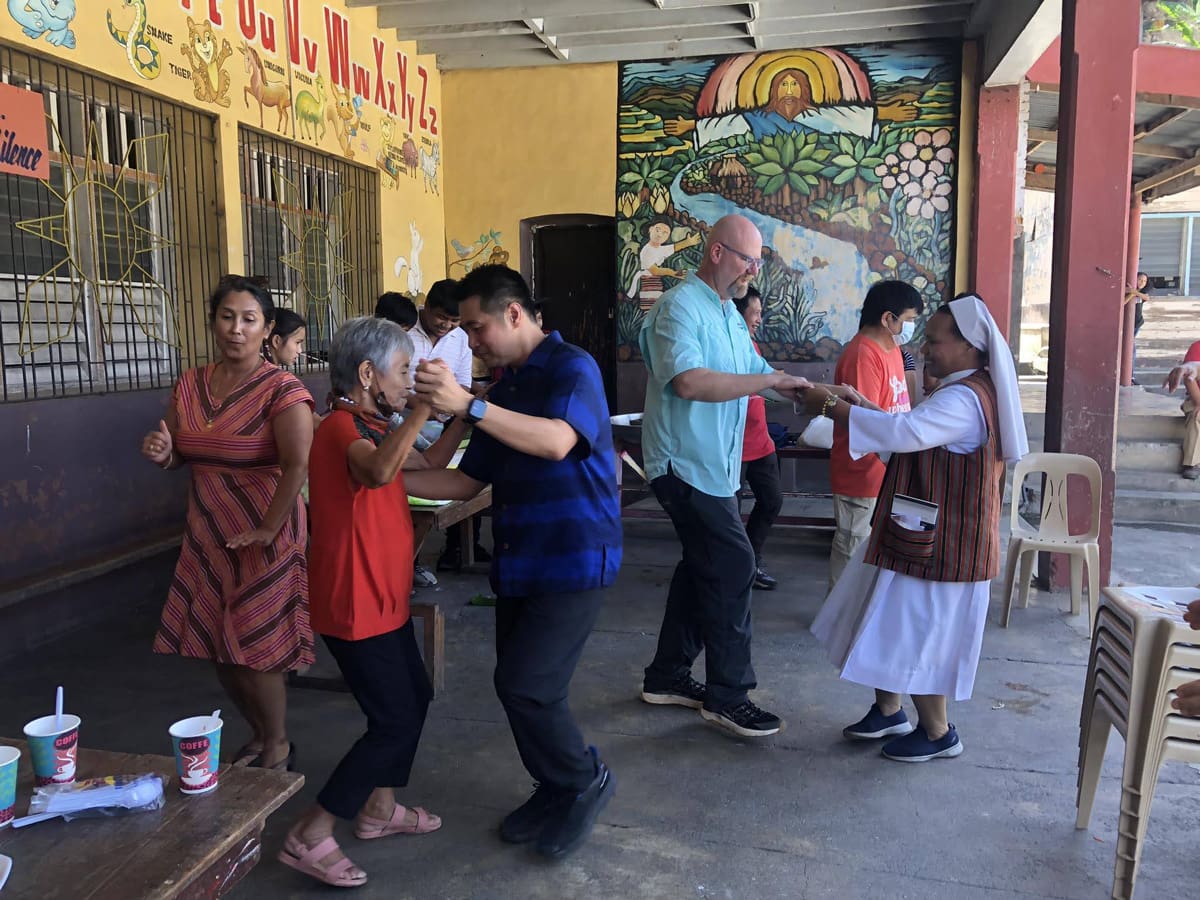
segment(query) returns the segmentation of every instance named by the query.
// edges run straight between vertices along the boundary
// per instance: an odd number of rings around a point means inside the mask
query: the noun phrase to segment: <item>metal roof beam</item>
[[[403,29],[447,25],[469,25],[486,22],[532,18],[552,19],[556,17],[570,17],[594,14],[599,10],[609,14],[655,12],[654,8],[645,0],[603,0],[602,5],[593,0],[537,0],[531,3],[524,0],[412,0],[347,0],[350,6],[377,6],[379,11],[378,21],[381,28],[398,28],[404,38]],[[666,8],[672,10],[701,7],[718,7],[727,5],[727,0],[685,0],[674,2],[666,1]]]
[[[754,4],[732,4],[728,6],[662,10],[647,7],[639,12],[629,12],[617,14],[606,12],[572,16],[545,16],[545,28],[548,33],[560,36],[606,32],[630,31],[645,28],[660,28],[680,26],[691,26],[745,24],[752,17],[746,7]]]
[[[568,48],[570,63],[589,63],[627,60],[631,61],[743,53],[754,50],[754,39],[749,37],[674,41],[659,43],[621,43],[619,34],[613,36],[614,42],[608,45]],[[763,50],[783,50],[827,45],[850,41],[857,43],[892,42],[919,39],[931,39],[961,36],[962,25],[959,21],[936,25],[878,28],[849,31],[845,30],[788,35],[771,34],[760,38]],[[440,54],[437,63],[442,70],[465,68],[500,68],[548,64],[556,61],[546,54],[524,51],[493,53],[487,50],[485,40],[472,49]]]
[[[1135,138],[1133,149],[1133,155],[1174,160],[1183,160],[1191,158],[1191,153],[1184,149],[1162,144],[1146,142]],[[1028,127],[1028,141],[1040,144],[1058,142],[1059,134],[1056,130]],[[1035,152],[1031,148],[1030,153]]]

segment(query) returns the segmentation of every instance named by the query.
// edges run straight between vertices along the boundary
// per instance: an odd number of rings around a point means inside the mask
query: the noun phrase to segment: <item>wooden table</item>
[[[669,518],[666,512],[660,508],[644,508],[633,505],[654,496],[648,484],[629,488],[622,482],[620,491],[621,513],[623,518],[664,520]],[[826,516],[807,516],[781,515],[775,519],[775,525],[829,530],[835,527],[834,518]],[[830,450],[803,446],[791,446],[776,450],[779,459],[826,460],[830,459]],[[831,496],[824,494],[807,494],[785,491],[783,497],[810,496]],[[640,448],[627,444],[623,447],[635,456],[640,454]],[[748,514],[742,514],[743,522],[748,519]],[[618,466],[623,464],[618,459]],[[634,454],[636,448],[639,454]]]
[[[470,570],[476,566],[474,555],[475,540],[471,521],[474,516],[491,506],[492,488],[488,485],[474,497],[468,500],[456,501],[440,506],[410,505],[414,531],[413,545],[415,554],[419,552],[429,532],[435,528],[443,531],[458,525],[460,529],[464,570]]]
[[[266,818],[304,785],[303,775],[262,769],[222,766],[219,787],[210,794],[188,797],[179,792],[173,757],[79,749],[78,778],[153,773],[163,774],[166,805],[158,811],[108,818],[46,821],[19,829],[0,829],[0,852],[13,858],[13,869],[2,896],[46,900],[166,900],[170,898],[212,898],[226,895],[261,858],[261,836]],[[0,743],[22,749],[18,773],[17,814],[25,815],[33,788],[31,760],[25,741],[0,738]]]

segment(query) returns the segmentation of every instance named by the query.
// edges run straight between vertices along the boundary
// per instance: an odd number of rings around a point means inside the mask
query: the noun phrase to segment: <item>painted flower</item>
[[[670,205],[671,201],[670,193],[666,187],[662,185],[655,185],[650,194],[650,203],[655,212],[661,214],[665,212]]]
[[[916,148],[916,158],[927,165],[935,161],[944,166],[954,160],[953,150],[950,148],[951,132],[944,128],[932,132],[928,131],[918,131],[914,137],[913,143]]]
[[[622,192],[617,199],[617,210],[627,219],[632,218],[641,204],[640,196],[634,192]]]
[[[903,186],[903,193],[908,199],[905,210],[909,216],[919,216],[926,219],[932,219],[937,212],[945,212],[949,210],[949,195],[952,187],[947,181],[941,180],[931,172],[927,172],[920,180],[914,180]]]
[[[883,162],[875,167],[874,172],[881,180],[882,187],[888,191],[892,191],[898,186],[902,186],[910,180],[910,176],[908,172],[908,161],[902,159],[895,153],[889,153],[884,157]]]

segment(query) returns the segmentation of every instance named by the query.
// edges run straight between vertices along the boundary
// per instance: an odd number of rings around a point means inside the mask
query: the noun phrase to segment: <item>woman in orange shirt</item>
[[[329,355],[334,407],[316,432],[309,463],[312,528],[309,556],[311,618],[313,630],[321,635],[367,719],[367,730],[343,758],[319,794],[315,805],[290,830],[279,860],[324,883],[346,888],[364,884],[368,876],[344,856],[332,834],[336,819],[355,819],[355,835],[361,839],[432,832],[441,826],[441,819],[418,807],[408,808],[396,802],[394,788],[407,785],[432,691],[414,635],[408,607],[412,586],[413,528],[400,467],[431,412],[426,404],[414,405],[404,424],[389,433],[390,415],[407,405],[412,342],[400,326],[384,319],[362,318],[348,321],[335,336]]]

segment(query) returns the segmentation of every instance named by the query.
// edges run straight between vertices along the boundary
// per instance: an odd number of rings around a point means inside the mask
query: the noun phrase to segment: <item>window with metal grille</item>
[[[217,174],[215,119],[91,74],[7,48],[0,48],[0,80],[42,95],[50,153],[50,175],[46,181],[0,173],[0,387],[5,401],[167,386],[188,366],[209,362],[214,357],[207,325],[206,293],[222,271],[216,219]]]
[[[247,274],[267,277],[277,304],[296,311],[307,321],[305,371],[323,365],[333,333],[348,318],[372,313],[380,288],[378,265],[380,217],[377,173],[347,161],[291,144],[244,126],[239,133]]]

